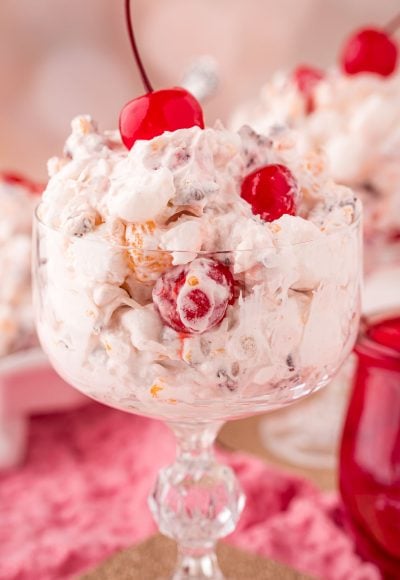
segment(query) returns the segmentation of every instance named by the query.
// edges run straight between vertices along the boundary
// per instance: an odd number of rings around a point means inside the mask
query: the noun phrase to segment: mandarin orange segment
[[[168,253],[154,250],[145,250],[146,247],[152,247],[156,248],[158,244],[157,237],[157,226],[155,222],[151,220],[146,222],[138,224],[129,224],[126,228],[126,238],[131,267],[134,271],[139,281],[144,282],[153,282],[163,273],[171,267],[172,263],[172,258]]]

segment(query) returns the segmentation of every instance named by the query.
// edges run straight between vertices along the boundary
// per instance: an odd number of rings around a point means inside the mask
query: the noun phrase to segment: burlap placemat
[[[167,580],[172,573],[176,559],[176,547],[174,542],[161,535],[157,535],[136,546],[120,552],[108,559],[94,570],[81,576],[81,580]],[[218,556],[222,571],[228,580],[310,580],[310,577],[297,572],[282,564],[243,552],[224,543],[220,543],[217,550]]]

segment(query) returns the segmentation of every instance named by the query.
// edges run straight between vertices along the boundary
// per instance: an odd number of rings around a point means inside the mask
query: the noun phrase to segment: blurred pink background
[[[46,177],[46,158],[60,152],[69,130],[69,122],[75,114],[90,112],[99,122],[102,129],[116,127],[121,106],[142,91],[135,64],[131,55],[124,24],[122,0],[0,0],[0,64],[3,78],[0,84],[0,168],[18,169],[38,178]],[[225,120],[240,101],[255,92],[275,68],[289,68],[299,61],[319,65],[328,65],[335,61],[343,39],[354,27],[374,23],[382,26],[398,11],[398,0],[278,0],[132,0],[135,26],[143,57],[154,85],[157,89],[178,84],[185,70],[196,57],[209,53],[216,58],[220,67],[220,86],[218,95],[206,104],[207,121],[212,122],[217,116]]]

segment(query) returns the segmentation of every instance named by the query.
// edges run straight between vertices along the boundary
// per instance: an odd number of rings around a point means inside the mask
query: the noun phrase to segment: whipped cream
[[[37,343],[34,325],[31,301],[31,240],[32,216],[38,199],[20,183],[9,183],[0,179],[0,269],[1,273],[0,296],[0,356],[5,356],[11,353],[31,346]]]
[[[304,150],[323,147],[328,161],[328,169],[336,181],[348,185],[360,195],[364,206],[365,233],[367,240],[378,237],[390,238],[400,233],[400,73],[395,74],[387,78],[372,74],[345,75],[336,70],[327,70],[325,77],[314,87],[312,112],[307,114],[306,101],[290,75],[278,73],[262,89],[258,98],[239,108],[232,120],[232,127],[236,128],[247,122],[257,131],[268,132],[271,126],[287,124],[301,133]]]
[[[245,126],[237,133],[225,130],[220,124],[205,130],[196,127],[163,134],[149,141],[137,141],[129,152],[121,145],[117,132],[99,133],[89,116],[74,120],[63,158],[49,161],[50,179],[39,209],[37,295],[39,308],[38,327],[40,338],[58,372],[90,396],[117,407],[159,417],[196,417],[196,403],[204,406],[208,415],[225,416],[243,413],[248,400],[264,400],[265,406],[278,406],[323,384],[350,350],[357,326],[360,268],[358,224],[361,206],[350,189],[333,183],[326,172],[324,157],[316,153],[300,154],[297,134],[279,127],[262,136]],[[252,171],[270,162],[286,165],[297,181],[297,216],[285,215],[271,223],[263,222],[240,196],[241,181]],[[177,301],[178,314],[190,312],[190,332],[180,333],[165,321],[168,314],[158,298],[163,275],[173,270],[189,273]],[[228,268],[235,281],[234,301],[218,279],[207,279],[206,264],[210,258]],[[193,320],[193,297],[187,284],[202,290],[216,309],[210,319]]]

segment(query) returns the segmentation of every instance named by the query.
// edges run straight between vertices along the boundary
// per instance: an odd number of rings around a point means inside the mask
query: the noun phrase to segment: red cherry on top
[[[208,258],[196,258],[192,263],[182,266],[176,266],[163,274],[157,281],[153,290],[153,301],[163,321],[177,332],[182,332],[186,334],[200,334],[219,324],[225,316],[228,305],[234,302],[234,280],[229,268],[215,260]]]
[[[324,78],[325,74],[322,70],[305,65],[302,65],[293,70],[292,77],[298,89],[304,96],[306,103],[306,111],[309,115],[314,109],[314,91],[317,84]]]
[[[6,172],[0,172],[0,182],[12,185],[19,185],[27,190],[31,193],[40,195],[43,191],[45,189],[45,185],[34,182],[26,178],[19,174],[5,171]]]
[[[241,197],[247,201],[252,207],[253,213],[260,216],[264,221],[272,222],[285,214],[294,215],[296,210],[295,205],[295,196],[297,189],[297,183],[291,172],[286,166],[279,164],[265,166],[257,170],[246,176],[242,183],[241,192]]]
[[[391,75],[396,68],[398,55],[398,49],[395,43],[384,30],[373,28],[366,28],[360,30],[349,38],[344,47],[341,58],[341,64],[343,69],[347,74],[352,75],[365,72],[374,73],[386,77]]]
[[[183,88],[176,87],[152,92],[132,100],[125,105],[120,113],[119,127],[123,143],[130,150],[137,139],[149,140],[165,132],[196,126],[204,128],[203,112],[200,104],[193,95]]]

